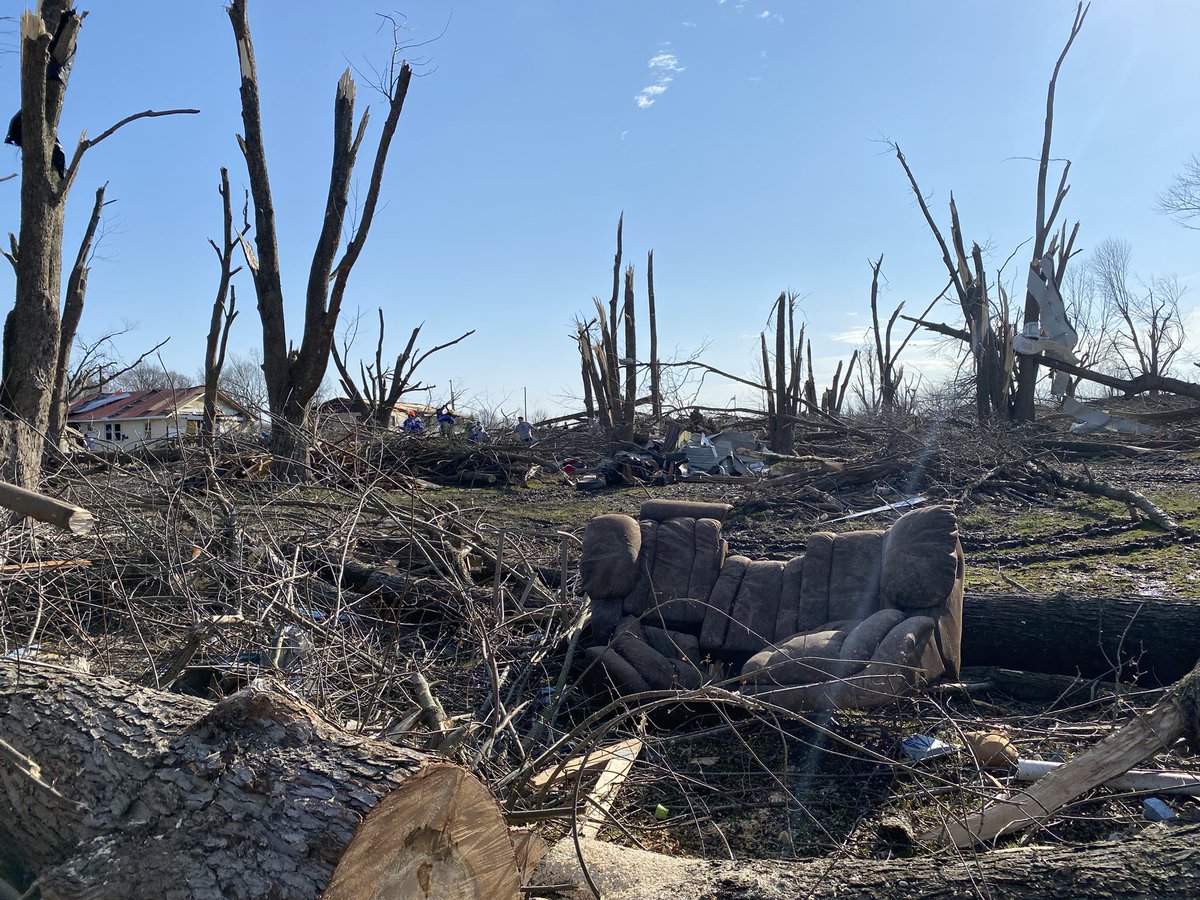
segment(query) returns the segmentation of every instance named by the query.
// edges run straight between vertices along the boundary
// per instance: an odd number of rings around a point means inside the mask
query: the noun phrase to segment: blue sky
[[[571,318],[610,291],[615,219],[624,209],[626,260],[635,264],[643,300],[645,252],[653,247],[663,355],[706,347],[706,361],[739,374],[751,373],[759,331],[779,290],[799,291],[820,368],[849,353],[868,316],[869,259],[884,253],[885,307],[904,301],[916,312],[945,284],[939,255],[883,138],[899,141],[943,223],[948,190],[954,190],[968,239],[987,246],[994,271],[1033,228],[1036,157],[1040,147],[1046,82],[1075,8],[1068,0],[800,2],[796,0],[619,0],[607,2],[411,2],[404,8],[419,63],[387,169],[382,206],[347,293],[348,312],[386,310],[393,353],[414,323],[425,322],[425,346],[475,327],[477,335],[426,363],[438,402],[449,384],[516,413],[525,387],[531,408],[558,409],[579,387]],[[91,276],[83,336],[129,318],[140,324],[122,347],[129,354],[171,335],[161,355],[167,366],[191,372],[199,365],[217,271],[207,238],[219,232],[218,167],[228,165],[236,193],[247,183],[234,136],[240,129],[236,51],[222,2],[125,0],[95,6],[85,24],[63,119],[64,144],[144,108],[197,106],[202,115],[134,123],[87,154],[69,210],[69,256],[98,183],[109,181],[108,232]],[[1200,6],[1188,0],[1097,0],[1058,82],[1054,155],[1073,160],[1066,216],[1083,221],[1079,243],[1086,250],[1110,235],[1129,239],[1141,275],[1177,273],[1190,289],[1184,305],[1200,301],[1200,237],[1153,211],[1154,199],[1200,142],[1194,99],[1200,76]],[[290,308],[298,312],[327,189],[332,98],[341,69],[383,59],[389,36],[378,30],[378,2],[250,0],[269,156]],[[243,272],[232,349],[244,353],[260,341],[251,282]],[[13,181],[0,186],[0,225],[16,231],[20,190]],[[16,60],[10,54],[0,64],[11,108],[19,103]],[[724,405],[738,390],[711,382],[703,398]],[[382,107],[362,77],[358,104]],[[0,169],[17,170],[16,150],[2,147]],[[959,320],[948,303],[941,318]]]

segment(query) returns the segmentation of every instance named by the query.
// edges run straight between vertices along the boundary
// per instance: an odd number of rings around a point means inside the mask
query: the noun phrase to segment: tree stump
[[[28,878],[38,877],[43,898],[316,898],[329,884],[334,897],[517,898],[520,882],[513,846],[501,810],[486,787],[464,769],[421,753],[350,735],[323,721],[306,703],[278,687],[259,682],[217,703],[143,688],[114,678],[92,676],[48,665],[0,661],[0,836],[0,863]]]

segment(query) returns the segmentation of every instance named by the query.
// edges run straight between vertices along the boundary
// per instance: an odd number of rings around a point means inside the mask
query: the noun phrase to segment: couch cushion
[[[857,531],[838,535],[833,541],[829,583],[829,606],[828,615],[830,619],[864,619],[879,609],[880,572],[883,548],[883,531]]]
[[[880,592],[880,606],[910,610],[926,609],[943,605],[954,590],[959,573],[956,551],[959,545],[955,517],[947,506],[936,506],[909,511],[889,529],[884,540]]]
[[[627,614],[640,616],[652,605],[651,596],[651,574],[655,563],[658,522],[643,520],[639,522],[641,537],[641,549],[638,560],[636,579],[632,588],[625,598],[622,610]]]
[[[643,628],[645,641],[654,649],[669,659],[686,659],[697,665],[700,661],[699,641],[696,635],[681,631],[665,630],[661,628],[647,626]]]
[[[639,524],[628,515],[600,515],[590,521],[585,528],[580,568],[582,587],[585,593],[594,599],[624,598],[633,587],[637,576],[637,560],[641,547],[641,530]]]
[[[829,533],[815,533],[808,538],[804,560],[799,606],[797,610],[797,632],[813,631],[834,618],[829,615],[829,582],[832,559],[834,535]]]
[[[658,525],[656,564],[652,579],[659,601],[657,609],[652,608],[647,616],[647,621],[656,622],[670,628],[684,628],[698,632],[708,610],[708,597],[719,574],[720,564],[723,560],[724,545],[720,535],[721,524],[711,519],[694,519],[691,565],[685,584],[681,580],[678,591],[670,587],[671,581],[683,578],[677,566],[660,574],[664,561],[664,552],[679,556],[681,565],[687,554],[668,548],[672,528],[676,522],[693,523],[690,519],[669,521]]]
[[[779,561],[753,561],[748,565],[741,581],[722,649],[728,655],[753,654],[774,641],[784,570],[784,563]]]
[[[700,648],[702,652],[718,651],[723,647],[730,622],[730,614],[743,577],[751,561],[743,556],[732,556],[727,559],[708,598],[708,609],[702,627],[700,637]]]
[[[823,630],[794,636],[778,646],[761,651],[749,659],[742,669],[742,680],[759,684],[804,684],[822,681],[843,675],[847,667],[840,658],[842,644],[851,630],[847,623],[829,623],[833,627]]]
[[[726,503],[655,499],[643,504],[638,517],[643,520],[666,521],[673,518],[707,518],[722,522],[733,509],[732,505]]]
[[[772,641],[784,639],[800,632],[799,621],[804,557],[794,557],[786,561],[783,572],[778,613]]]
[[[841,656],[843,660],[866,663],[873,657],[881,642],[893,629],[908,617],[903,610],[887,609],[878,611],[864,620],[849,633],[841,647]]]

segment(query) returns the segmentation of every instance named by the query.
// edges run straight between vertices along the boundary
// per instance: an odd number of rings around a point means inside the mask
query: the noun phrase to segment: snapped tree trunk
[[[488,790],[463,769],[416,752],[348,735],[324,722],[297,697],[256,684],[216,704],[49,666],[0,660],[0,749],[7,760],[0,770],[0,841],[8,866],[40,879],[41,896],[50,900],[93,898],[316,898],[325,889],[347,846],[364,845],[370,850],[334,876],[331,897],[516,898],[520,888],[512,845],[501,811]],[[346,885],[371,888],[364,893],[346,892]]]
[[[411,66],[399,60],[399,46],[395,44],[390,66],[382,73],[383,86],[389,103],[356,227],[338,260],[353,173],[368,119],[366,114],[354,125],[355,82],[346,68],[338,82],[334,103],[333,150],[325,216],[310,267],[305,298],[304,325],[299,348],[294,351],[287,336],[275,213],[268,174],[260,105],[258,77],[245,0],[232,0],[228,9],[237,48],[240,71],[240,92],[244,135],[239,137],[254,202],[257,256],[253,259],[246,242],[242,242],[253,277],[263,331],[263,365],[272,422],[271,450],[278,460],[276,473],[291,481],[306,477],[308,405],[318,391],[328,366],[334,334],[349,277],[365,244],[377,205],[388,155],[411,80]]]

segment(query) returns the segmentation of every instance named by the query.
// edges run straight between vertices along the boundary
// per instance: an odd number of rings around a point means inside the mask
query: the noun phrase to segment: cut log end
[[[520,877],[513,844],[501,810],[486,787],[463,769],[447,764],[432,764],[390,793],[367,815],[332,876],[323,900],[367,900],[371,898],[411,898],[415,900],[499,900],[520,897]]]

